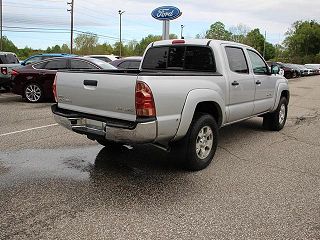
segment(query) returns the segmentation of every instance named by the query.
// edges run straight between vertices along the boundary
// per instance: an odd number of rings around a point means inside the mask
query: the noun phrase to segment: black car
[[[13,87],[12,92],[19,95],[23,96],[27,101],[33,103],[38,102],[44,99],[48,99],[53,100],[53,84],[55,76],[58,70],[79,69],[79,70],[88,69],[117,69],[109,64],[103,61],[96,59],[91,58],[75,57],[60,57],[58,58],[53,58],[32,64],[28,65],[25,67],[13,70],[12,73],[12,83]]]
[[[112,61],[110,64],[119,69],[139,69],[141,61],[142,61],[142,57],[127,57],[125,58],[124,58]]]

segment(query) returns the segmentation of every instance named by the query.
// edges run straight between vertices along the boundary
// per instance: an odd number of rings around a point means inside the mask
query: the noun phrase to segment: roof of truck
[[[181,44],[200,45],[205,45],[209,46],[211,43],[220,44],[233,44],[238,45],[246,47],[251,48],[251,47],[240,43],[222,40],[208,39],[172,39],[170,40],[163,40],[154,42],[152,45],[153,46],[169,45],[174,44]]]

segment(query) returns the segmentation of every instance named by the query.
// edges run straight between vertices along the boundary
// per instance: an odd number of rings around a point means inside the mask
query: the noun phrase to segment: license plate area
[[[106,124],[100,121],[93,120],[89,119],[84,119],[82,120],[84,124],[86,127],[95,129],[104,131],[105,130],[105,126]]]

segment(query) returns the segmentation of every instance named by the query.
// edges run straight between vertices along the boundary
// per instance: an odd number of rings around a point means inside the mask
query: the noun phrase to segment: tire
[[[43,95],[43,90],[41,86],[39,84],[35,83],[29,83],[25,86],[24,91],[24,96],[27,101],[33,103],[37,103],[42,101],[44,96]]]
[[[203,169],[207,167],[212,161],[216,151],[218,143],[218,126],[215,120],[211,115],[207,114],[197,114],[194,118],[188,131],[185,137],[179,141],[175,142],[171,145],[172,149],[172,154],[176,157],[180,158],[180,162],[185,169],[192,171],[198,171]]]
[[[96,140],[99,144],[104,146],[110,149],[115,150],[121,150],[123,148],[123,144],[119,143],[106,140],[100,139],[98,140]]]
[[[288,106],[288,102],[286,98],[284,97],[282,97],[277,108],[274,112],[266,114],[263,119],[263,127],[268,130],[275,131],[280,131],[285,125],[287,118]]]

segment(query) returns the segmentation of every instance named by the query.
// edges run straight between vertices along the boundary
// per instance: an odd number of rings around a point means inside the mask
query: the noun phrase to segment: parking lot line
[[[51,124],[49,125],[43,126],[32,128],[22,130],[18,131],[11,132],[2,134],[0,134],[0,137],[5,136],[11,135],[19,133],[26,132],[39,129],[47,128],[57,126],[60,124]]]

